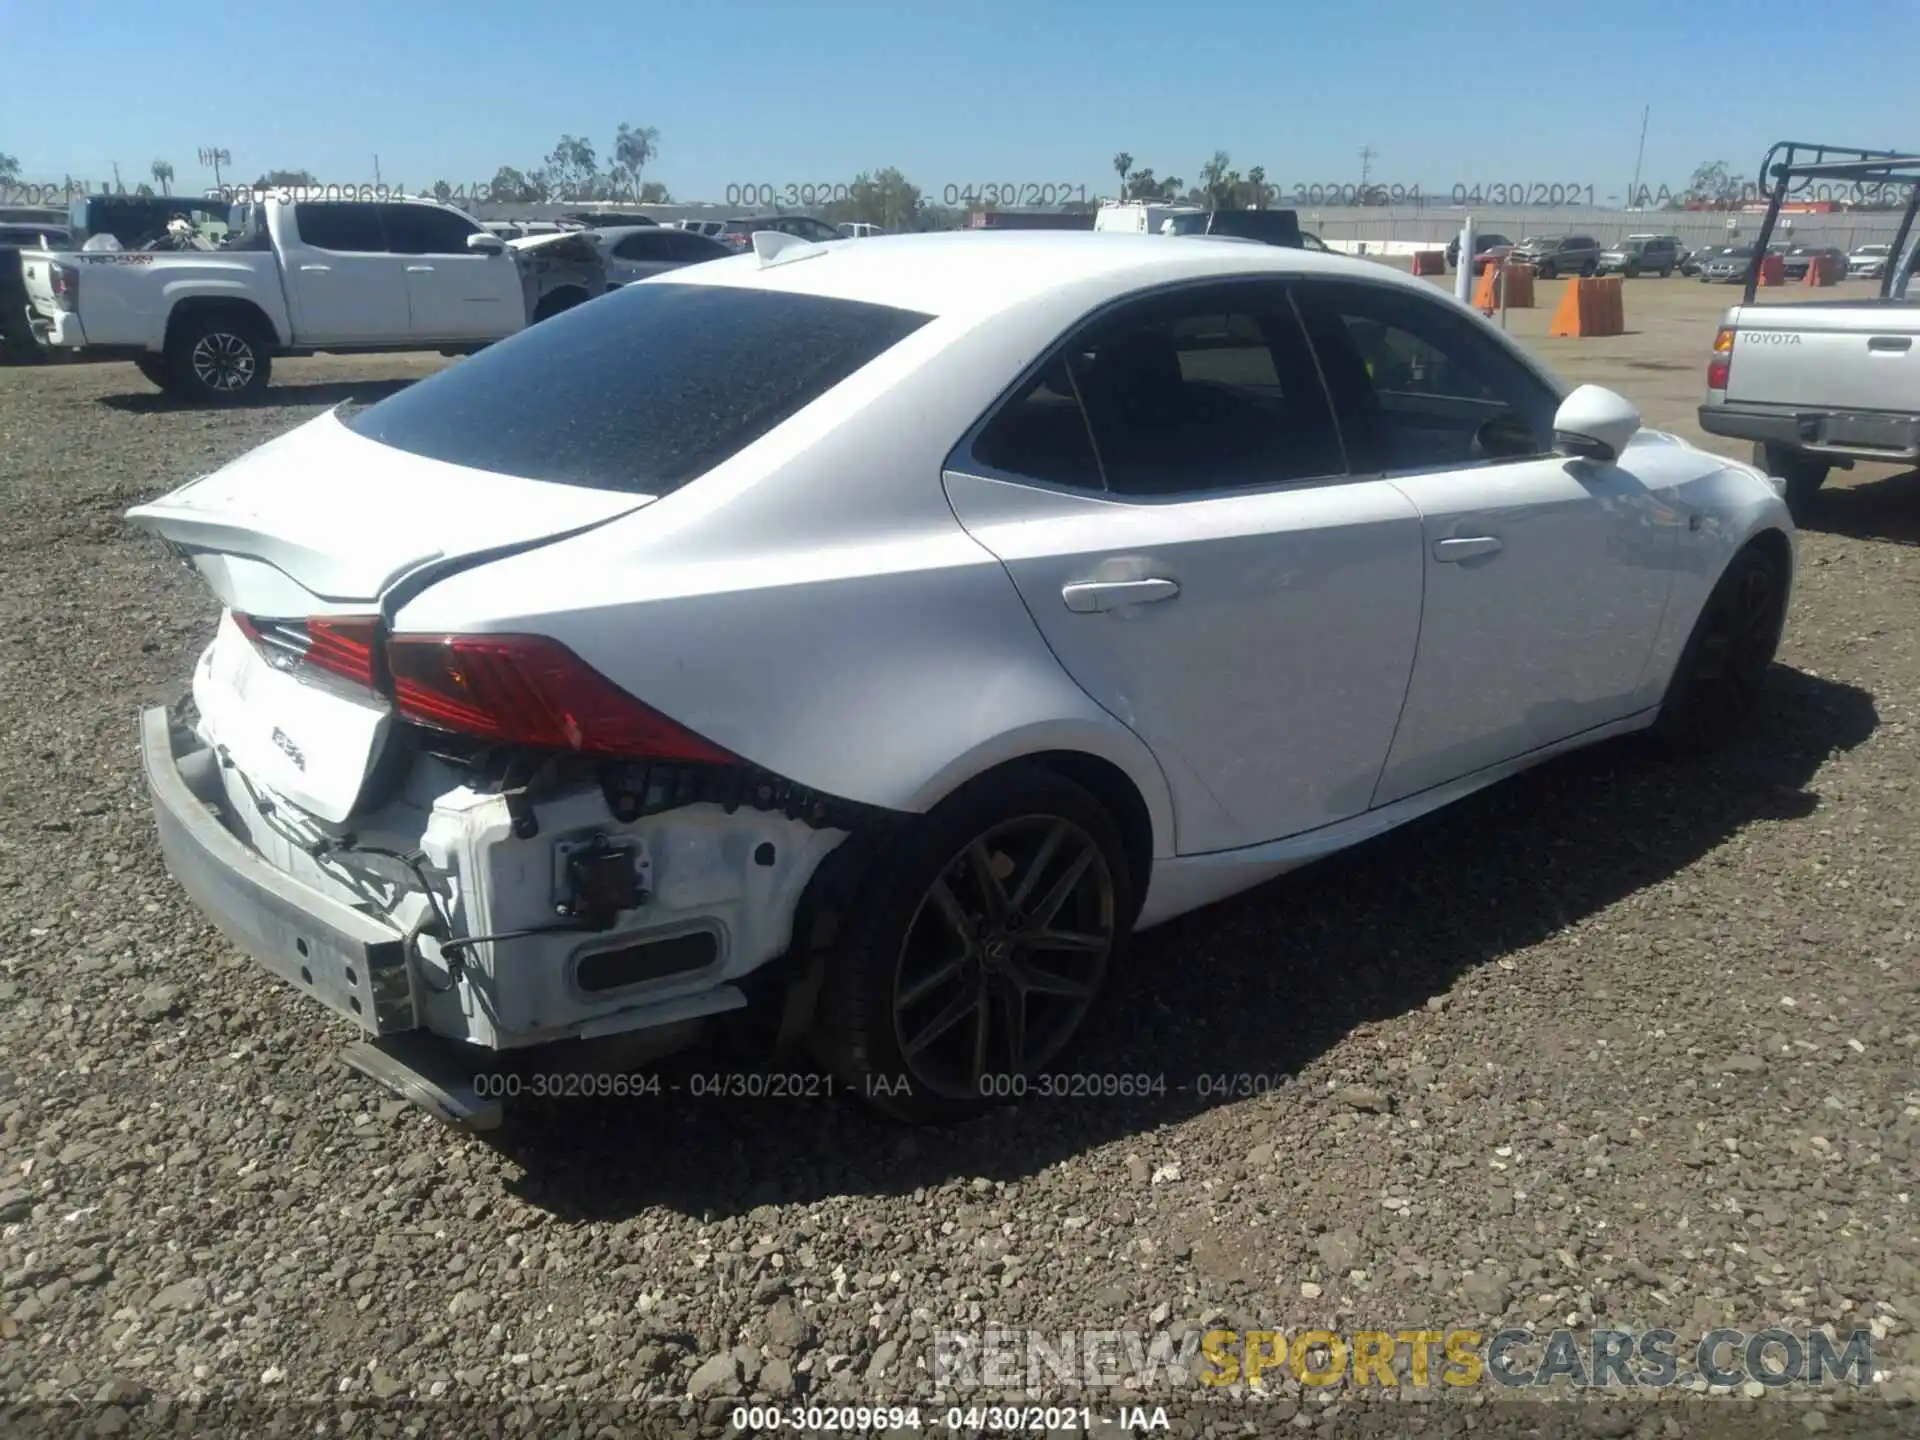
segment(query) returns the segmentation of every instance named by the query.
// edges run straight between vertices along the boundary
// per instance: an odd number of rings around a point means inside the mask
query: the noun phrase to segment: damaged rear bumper
[[[215,754],[188,736],[178,737],[165,708],[153,707],[140,717],[143,763],[165,863],[205,917],[266,970],[327,1005],[373,1036],[387,1036],[420,1026],[403,932],[275,869],[226,828],[214,807],[220,789]]]

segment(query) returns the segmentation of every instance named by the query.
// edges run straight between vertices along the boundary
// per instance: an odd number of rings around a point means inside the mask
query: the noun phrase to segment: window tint
[[[1297,291],[1357,469],[1403,471],[1443,468],[1548,453],[1558,396],[1465,317],[1419,294],[1357,283],[1306,282]]]
[[[368,203],[323,203],[301,202],[294,206],[295,227],[302,242],[312,247],[343,252],[386,253],[387,243],[377,205]]]
[[[1281,286],[1214,287],[1134,304],[1096,323],[1067,346],[1058,362],[999,413],[975,446],[976,457],[997,470],[1077,486],[1100,483],[1117,494],[1173,495],[1342,474],[1346,468],[1339,434],[1307,346]]]
[[[389,204],[381,207],[390,249],[394,253],[413,255],[438,254],[467,254],[467,236],[479,232],[479,227],[451,211],[425,205]]]
[[[744,288],[651,283],[629,287],[540,323],[350,417],[348,426],[369,439],[423,456],[498,473],[653,496],[677,488],[755,441],[927,322],[924,314],[847,300]]]
[[[1065,357],[1058,357],[1001,408],[974,443],[973,454],[977,461],[998,471],[1050,483],[1098,490],[1104,488],[1099,463]]]
[[[624,236],[614,247],[613,254],[618,259],[633,261],[655,261],[670,258],[672,234],[647,231]]]
[[[701,235],[682,232],[675,232],[668,237],[668,254],[670,258],[690,262],[697,262],[725,256],[731,253],[727,248]]]

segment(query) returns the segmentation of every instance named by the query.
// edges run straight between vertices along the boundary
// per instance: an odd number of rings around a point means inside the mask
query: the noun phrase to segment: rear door
[[[1920,414],[1920,303],[1866,300],[1743,306],[1739,311],[1726,392],[1727,402],[1805,407],[1810,411]],[[1861,443],[1844,435],[1807,437],[1839,444]]]
[[[401,257],[414,338],[424,341],[499,339],[525,327],[526,309],[519,269],[509,251],[477,252],[467,248],[467,236],[485,233],[481,226],[450,209],[422,204],[391,203],[380,206],[390,246]]]
[[[676,267],[681,262],[674,257],[673,242],[687,237],[681,232],[662,227],[635,231],[620,238],[613,247],[609,264],[609,280],[616,285],[629,284]]]
[[[1376,784],[1407,687],[1419,625],[1422,537],[1416,507],[1387,481],[1349,473],[1331,411],[1284,284],[1262,280],[1206,284],[1138,298],[1088,323],[1042,362],[949,462],[946,489],[960,523],[1004,563],[1054,654],[1085,691],[1147,742],[1170,780],[1181,854],[1230,849],[1310,830],[1364,811]]]
[[[1550,453],[1557,395],[1453,303],[1399,287],[1352,281],[1302,281],[1296,290],[1356,463],[1379,468],[1424,517],[1425,585],[1418,657],[1396,736],[1373,803],[1381,806],[1631,714],[1665,606],[1677,536],[1671,497],[1649,488],[1630,458],[1617,465],[1571,460]]]
[[[411,336],[411,317],[404,258],[390,251],[379,205],[368,202],[300,202],[291,206],[292,233],[280,236],[284,287],[293,323],[295,345],[403,344]]]

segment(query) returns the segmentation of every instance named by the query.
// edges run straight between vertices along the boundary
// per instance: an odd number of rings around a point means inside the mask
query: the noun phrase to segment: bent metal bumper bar
[[[215,752],[191,743],[176,749],[177,731],[164,707],[144,710],[140,722],[143,763],[165,863],[201,912],[227,938],[268,971],[356,1023],[370,1038],[345,1046],[340,1062],[445,1122],[475,1130],[492,1129],[502,1120],[500,1106],[473,1093],[474,1066],[460,1063],[459,1048],[420,1030],[404,933],[289,877],[268,864],[226,828],[216,810],[219,787]]]
[[[265,969],[353,1021],[369,1035],[380,1036],[415,1029],[419,1025],[407,956],[407,937],[397,928],[344,904],[275,869],[226,828],[215,809],[218,758],[208,749],[175,750],[175,730],[164,707],[146,709],[140,721],[143,762],[165,863],[205,917]]]

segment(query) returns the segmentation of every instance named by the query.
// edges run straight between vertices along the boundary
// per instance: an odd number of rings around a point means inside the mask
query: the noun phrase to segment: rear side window
[[[668,258],[670,251],[668,243],[671,235],[663,233],[659,234],[648,231],[629,235],[621,239],[614,248],[613,253],[616,258],[633,261],[650,261]]]
[[[353,253],[386,253],[387,245],[378,205],[354,202],[326,203],[301,202],[296,204],[294,212],[295,224],[301,241],[314,248]]]
[[[927,323],[928,315],[856,301],[733,287],[655,283],[627,288],[560,314],[350,417],[348,427],[366,438],[414,454],[495,473],[652,496],[669,492],[731,457]]]

